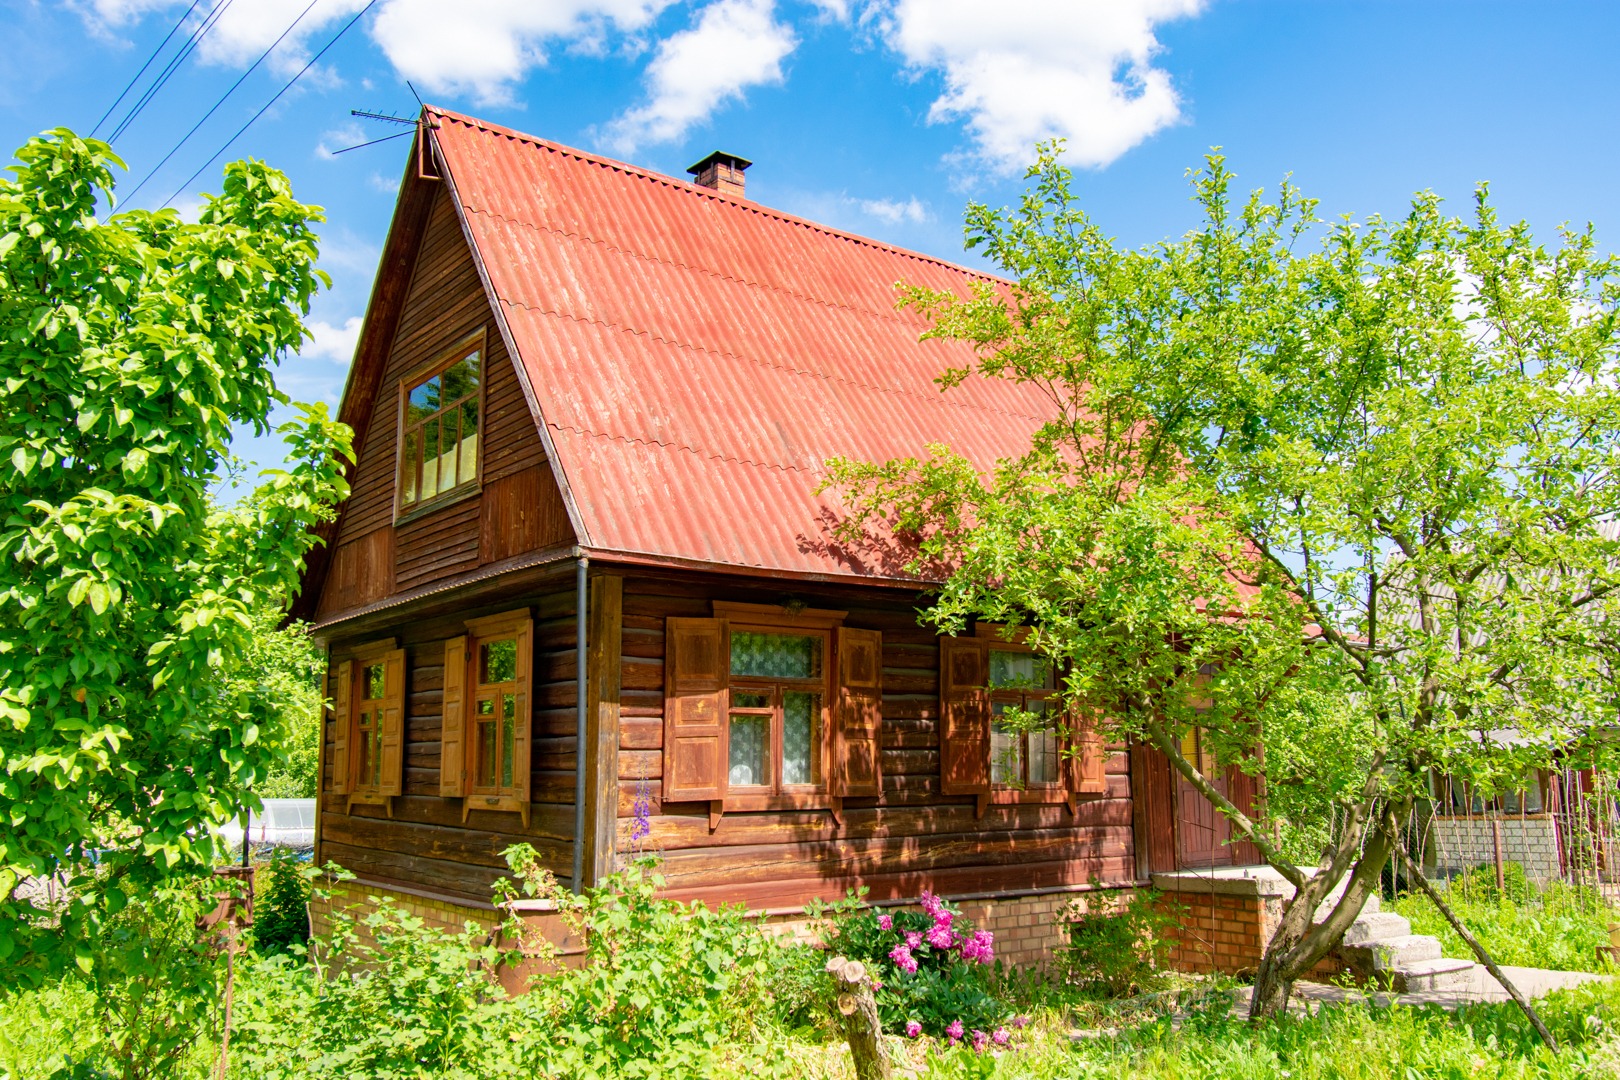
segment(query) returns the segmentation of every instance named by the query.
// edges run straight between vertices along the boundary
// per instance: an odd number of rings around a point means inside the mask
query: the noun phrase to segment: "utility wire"
[[[416,131],[403,131],[395,134],[337,150],[332,152],[334,156],[389,141],[399,138],[414,135]]]
[[[131,110],[108,137],[109,144],[117,139],[133,122],[179,68],[190,56],[235,0],[223,0],[213,7],[176,56],[170,60],[154,82],[141,96]]]
[[[312,10],[320,0],[312,0],[273,42],[180,140],[147,174],[125,198],[126,202],[132,201],[134,197],[174,156],[200,128],[265,60]]]
[[[126,96],[166,47],[175,34],[196,9],[201,0],[193,0],[190,6],[170,29],[168,33],[150,55],[139,70],[126,85],[118,96],[107,109],[89,133],[92,138]]]
[[[166,207],[177,198],[243,134],[266,112],[329,50],[365,15],[375,6],[378,0],[368,0],[365,6],[358,12],[256,113],[189,177],[162,205]]]

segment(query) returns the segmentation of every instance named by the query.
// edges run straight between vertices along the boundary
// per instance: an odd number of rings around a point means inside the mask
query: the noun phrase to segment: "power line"
[[[93,127],[90,133],[92,139],[99,129],[165,48],[175,34],[196,9],[201,0],[193,0],[190,6],[170,29],[168,33],[150,55],[140,69],[131,79]]]
[[[125,117],[108,137],[109,143],[117,139],[132,123],[213,28],[235,0],[223,0],[211,10],[176,56],[170,60],[153,84],[147,89]]]
[[[379,1],[369,0],[365,6],[348,21],[279,91],[188,178],[162,205],[166,207],[178,197],[254,123],[266,112],[329,50]]]
[[[311,1],[274,41],[181,139],[148,173],[125,198],[129,202],[161,170],[200,128],[265,60],[312,10],[320,0]]]

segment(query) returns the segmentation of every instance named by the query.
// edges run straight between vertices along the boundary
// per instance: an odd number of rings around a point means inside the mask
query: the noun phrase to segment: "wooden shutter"
[[[1108,753],[1106,739],[1099,726],[1099,719],[1095,712],[1074,708],[1069,711],[1068,724],[1071,753],[1065,756],[1065,776],[1071,810],[1075,810],[1077,799],[1081,797],[1091,798],[1106,795],[1108,791],[1106,768]]]
[[[515,795],[521,807],[527,825],[531,788],[531,724],[530,720],[531,676],[533,661],[533,620],[526,618],[516,626],[516,684],[514,749],[513,760]]]
[[[666,683],[664,761],[661,798],[666,802],[722,799],[725,794],[728,756],[727,701],[730,662],[729,629],[726,620],[709,618],[669,618],[666,623]]]
[[[335,794],[344,794],[350,791],[351,785],[349,758],[349,747],[354,719],[352,713],[353,665],[352,661],[343,661],[337,665],[336,685],[334,689],[333,720],[333,741],[331,757],[331,783],[328,790]]]
[[[404,726],[406,687],[406,658],[404,649],[394,649],[384,655],[384,700],[380,722],[380,793],[388,797],[402,794]]]
[[[948,637],[941,639],[940,654],[941,718],[940,731],[941,793],[987,795],[990,789],[990,711],[987,687],[987,652],[983,642],[973,639]]]
[[[840,627],[837,631],[838,680],[831,745],[830,794],[840,796],[881,796],[881,706],[882,634],[876,631]]]
[[[461,636],[445,642],[443,684],[443,701],[441,730],[440,795],[444,797],[461,797],[466,795],[465,761],[465,683],[467,671],[467,636]]]

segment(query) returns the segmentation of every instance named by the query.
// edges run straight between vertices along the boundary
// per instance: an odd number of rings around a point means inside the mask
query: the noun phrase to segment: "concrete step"
[[[1354,969],[1368,974],[1385,972],[1407,967],[1414,963],[1442,958],[1442,950],[1439,940],[1433,936],[1405,934],[1376,940],[1362,944],[1344,946],[1341,950]]]
[[[1313,923],[1320,923],[1326,920],[1334,909],[1343,891],[1342,886],[1321,903],[1313,914]],[[1367,897],[1363,904],[1360,915],[1381,912],[1381,904],[1380,897],[1375,893]]]
[[[1346,931],[1343,939],[1344,945],[1361,945],[1392,938],[1411,936],[1411,927],[1409,920],[1397,914],[1378,911],[1369,912],[1364,911]]]
[[[1440,992],[1466,989],[1472,984],[1476,965],[1470,961],[1444,958],[1417,961],[1404,965],[1394,973],[1392,989],[1399,993]]]

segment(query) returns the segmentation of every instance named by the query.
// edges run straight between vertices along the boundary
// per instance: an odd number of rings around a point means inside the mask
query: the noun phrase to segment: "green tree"
[[[264,684],[240,676],[255,647],[255,614],[283,609],[296,584],[314,526],[346,492],[340,460],[350,455],[350,432],[313,405],[285,426],[289,467],[265,473],[257,490],[229,507],[210,497],[224,472],[233,427],[268,430],[272,406],[288,401],[273,384],[272,366],[307,335],[300,320],[325,276],[315,269],[317,209],[295,201],[285,176],[255,161],[227,166],[222,195],[207,198],[195,225],[171,211],[122,213],[97,221],[98,202],[112,199],[114,156],[106,145],[59,129],[24,145],[0,190],[0,755],[0,954],[11,972],[34,976],[69,958],[91,971],[94,933],[132,898],[211,863],[212,843],[200,824],[236,815],[279,758],[260,726],[275,709]],[[66,905],[50,908],[18,883],[56,875],[73,879]]]
[[[324,700],[322,680],[326,667],[324,652],[311,640],[306,623],[281,624],[285,613],[276,607],[260,607],[254,614],[254,636],[232,683],[243,701],[260,710],[254,721],[279,755],[253,792],[261,798],[314,798],[317,794],[319,755]]]
[[[945,389],[971,378],[1006,379],[1039,387],[1052,406],[1028,453],[984,474],[943,446],[921,460],[833,463],[830,485],[845,496],[847,543],[910,543],[917,567],[947,568],[931,621],[953,630],[972,617],[1033,627],[1031,641],[1066,671],[1066,693],[1116,734],[1156,746],[1297,889],[1259,967],[1253,1013],[1271,1015],[1362,908],[1436,768],[1491,788],[1572,751],[1615,715],[1611,641],[1620,548],[1605,529],[1620,503],[1620,401],[1616,392],[1616,263],[1597,254],[1591,232],[1562,231],[1556,251],[1539,246],[1524,225],[1502,225],[1481,187],[1471,219],[1448,217],[1433,194],[1419,195],[1404,218],[1323,223],[1294,186],[1234,200],[1231,174],[1217,155],[1191,178],[1204,221],[1186,236],[1132,252],[1113,243],[1079,207],[1055,147],[1044,147],[1017,209],[968,208],[967,235],[1011,280],[963,296],[907,288],[901,300],[931,317],[930,337],[971,343],[976,360],[941,377]],[[1258,805],[1246,815],[1216,790],[1216,770],[1181,753],[1184,734],[1204,730],[1220,771],[1234,763],[1257,778]],[[1332,807],[1339,827],[1318,830],[1314,866],[1301,870],[1290,855],[1312,823],[1280,821],[1280,811]],[[1311,915],[1342,884],[1343,897],[1315,927]]]

